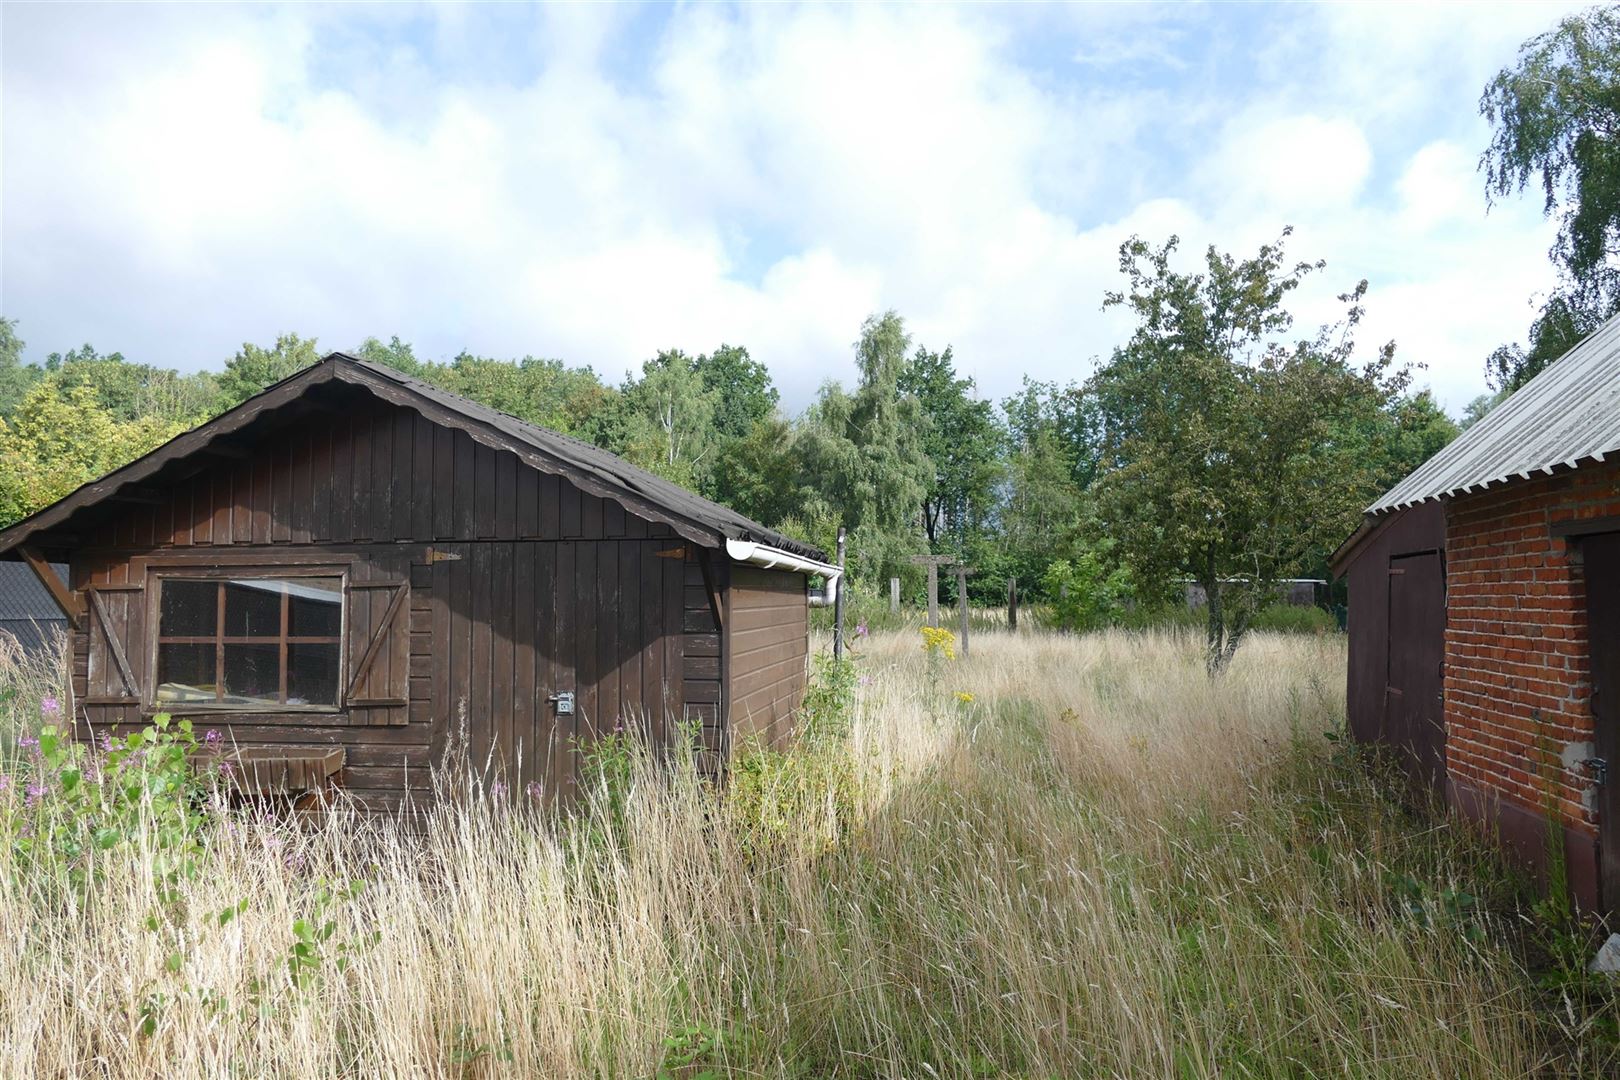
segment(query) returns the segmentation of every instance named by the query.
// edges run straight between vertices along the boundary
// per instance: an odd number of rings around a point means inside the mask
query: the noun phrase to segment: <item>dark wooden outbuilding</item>
[[[0,556],[30,562],[72,622],[74,715],[81,736],[131,729],[158,712],[189,715],[198,727],[217,728],[258,773],[285,778],[324,771],[371,807],[391,807],[429,790],[429,769],[461,730],[474,763],[490,762],[497,783],[537,799],[567,794],[576,779],[580,746],[618,726],[634,727],[666,746],[690,731],[712,767],[742,739],[785,742],[807,678],[809,577],[838,578],[823,554],[583,442],[539,428],[355,357],[334,355],[0,533]],[[51,571],[47,559],[68,564],[68,581]]]
[[[1444,574],[1445,516],[1440,503],[1423,503],[1364,524],[1333,556],[1332,572],[1347,579],[1349,611],[1349,669],[1347,691],[1347,723],[1353,739],[1392,748],[1416,786],[1443,792],[1445,743],[1441,682],[1444,656],[1445,582]]]

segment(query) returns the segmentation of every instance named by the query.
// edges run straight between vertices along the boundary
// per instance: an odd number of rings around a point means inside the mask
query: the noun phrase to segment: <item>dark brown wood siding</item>
[[[346,751],[341,783],[372,806],[387,807],[428,792],[429,770],[463,727],[471,759],[514,792],[563,793],[575,781],[576,745],[622,721],[642,723],[660,740],[672,739],[692,707],[716,749],[723,743],[719,634],[708,606],[688,608],[696,551],[664,525],[642,519],[615,504],[403,409],[364,398],[339,411],[317,410],[238,445],[239,453],[212,456],[192,473],[103,514],[85,529],[70,558],[72,586],[96,599],[74,641],[74,693],[84,733],[126,729],[151,712],[153,583],[164,570],[241,567],[331,568],[348,577],[345,681],[369,651],[375,657],[341,708],[323,712],[198,713],[194,722],[243,747],[341,746]],[[553,694],[575,692],[577,713],[559,716]]]
[[[1437,784],[1436,769],[1443,756],[1443,730],[1434,727],[1437,710],[1410,710],[1400,703],[1391,709],[1392,674],[1401,682],[1415,682],[1416,673],[1432,673],[1436,687],[1444,651],[1443,625],[1445,514],[1440,503],[1426,503],[1401,511],[1363,544],[1347,568],[1349,656],[1347,710],[1350,734],[1359,741],[1388,744],[1398,749],[1416,781]],[[1391,592],[1392,570],[1402,571],[1397,587]],[[1434,564],[1409,562],[1416,557],[1429,557]],[[1398,600],[1400,610],[1391,610],[1392,595]],[[1422,595],[1402,586],[1419,585]],[[1397,685],[1398,697],[1405,697],[1405,688]],[[1396,658],[1398,670],[1392,672],[1391,657]],[[1428,615],[1414,619],[1412,610]],[[1418,694],[1430,695],[1425,687]]]
[[[723,638],[718,617],[722,615],[729,570],[722,555],[713,551],[707,552],[710,580],[706,580],[700,552],[688,545],[688,555],[683,567],[682,616],[683,653],[681,667],[683,718],[698,737],[700,748],[708,756],[702,764],[712,772],[729,748],[724,719],[725,694]]]
[[[742,565],[732,567],[727,633],[733,740],[753,739],[772,747],[784,746],[792,734],[793,715],[801,700],[807,681],[808,619],[805,575]]]

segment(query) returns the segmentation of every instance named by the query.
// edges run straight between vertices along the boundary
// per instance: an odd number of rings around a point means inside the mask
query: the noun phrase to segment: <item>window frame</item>
[[[191,715],[212,714],[329,714],[345,712],[349,663],[350,577],[348,566],[326,563],[315,564],[281,563],[244,566],[219,565],[150,567],[148,609],[149,644],[147,651],[147,691],[144,711]],[[282,701],[258,703],[230,702],[216,698],[213,702],[172,702],[159,699],[159,652],[162,644],[213,643],[216,647],[216,665],[222,664],[226,644],[275,644],[278,650],[280,692],[285,694],[289,645],[305,643],[336,644],[338,651],[337,682],[333,703],[295,705]],[[253,637],[225,634],[223,609],[216,610],[214,635],[162,635],[162,588],[171,580],[213,582],[219,586],[219,605],[224,605],[224,585],[232,580],[275,579],[326,578],[337,580],[340,613],[337,636],[292,635],[288,633],[289,594],[283,593],[280,633],[273,637]],[[229,689],[221,685],[215,694]]]

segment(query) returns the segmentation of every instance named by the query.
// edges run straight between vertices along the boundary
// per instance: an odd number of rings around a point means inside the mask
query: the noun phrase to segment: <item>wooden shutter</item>
[[[349,590],[347,648],[348,660],[344,697],[351,723],[365,725],[405,725],[409,718],[409,582],[405,580],[351,582]]]
[[[83,702],[90,720],[97,723],[136,722],[146,696],[144,683],[148,668],[146,641],[146,595],[143,587],[137,585],[86,588],[88,604],[85,619],[86,681]]]

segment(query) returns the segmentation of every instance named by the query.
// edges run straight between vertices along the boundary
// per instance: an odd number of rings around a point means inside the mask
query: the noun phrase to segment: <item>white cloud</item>
[[[1370,278],[1368,337],[1396,337],[1455,407],[1474,393],[1484,352],[1523,331],[1526,299],[1550,280],[1538,207],[1506,207],[1486,218],[1471,162],[1481,142],[1472,100],[1447,100],[1457,85],[1477,88],[1529,30],[1442,19],[1306,12],[1254,60],[1261,83],[1207,88],[1197,78],[1205,38],[1175,18],[923,8],[678,8],[650,29],[619,8],[547,8],[528,25],[487,26],[483,9],[112,9],[10,8],[5,17],[1,311],[20,320],[35,355],[83,341],[184,368],[218,364],[241,343],[296,329],[336,348],[396,332],[427,354],[557,355],[615,376],[661,347],[746,343],[799,405],[823,378],[852,375],[849,346],[865,314],[896,306],[930,346],[955,343],[958,360],[995,396],[1012,391],[1020,374],[1077,379],[1124,334],[1123,315],[1099,311],[1104,289],[1117,285],[1116,246],[1131,232],[1246,249],[1297,223],[1292,255],[1330,260],[1331,285],[1306,296],[1305,317],[1332,312],[1331,293]],[[1109,34],[1133,37],[1135,53],[1182,82],[1129,87],[1110,57]],[[1045,34],[1058,38],[1059,68],[1029,61]],[[1435,69],[1448,29],[1459,37],[1456,72]],[[632,37],[653,31],[654,46],[627,53]]]

